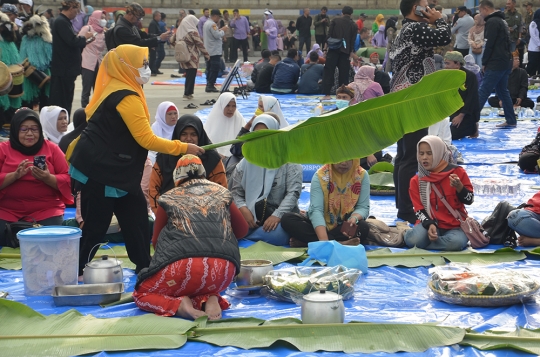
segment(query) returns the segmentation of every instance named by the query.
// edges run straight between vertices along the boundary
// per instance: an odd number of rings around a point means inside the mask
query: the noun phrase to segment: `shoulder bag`
[[[334,37],[329,37],[327,40],[328,49],[332,50],[336,50],[341,48],[343,46],[344,40],[345,39],[332,38]]]
[[[4,246],[12,248],[17,248],[20,246],[19,241],[17,237],[17,233],[22,230],[30,228],[35,228],[43,226],[36,222],[32,217],[28,216],[24,216],[20,220],[16,222],[6,223],[4,235],[4,239],[0,241],[0,246]],[[31,222],[23,221],[24,218],[29,218],[33,220]]]
[[[434,191],[449,211],[460,223],[460,227],[463,231],[469,240],[473,248],[480,248],[484,247],[489,244],[490,238],[479,223],[475,219],[471,217],[462,218],[461,213],[452,208],[443,196],[435,185],[431,185]]]
[[[266,198],[255,203],[255,210],[257,222],[261,226],[274,212],[278,207],[278,206],[268,203]]]

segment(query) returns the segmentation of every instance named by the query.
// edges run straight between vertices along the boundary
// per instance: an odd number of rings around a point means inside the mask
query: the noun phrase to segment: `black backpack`
[[[492,213],[482,221],[482,226],[490,238],[490,244],[501,245],[512,247],[517,246],[517,237],[515,231],[508,226],[507,218],[509,213],[514,210],[528,206],[525,204],[515,207],[505,201],[500,201]]]
[[[107,31],[105,34],[105,43],[108,51],[109,51],[117,47],[115,39],[116,33],[116,31],[119,26],[115,26],[112,30]]]

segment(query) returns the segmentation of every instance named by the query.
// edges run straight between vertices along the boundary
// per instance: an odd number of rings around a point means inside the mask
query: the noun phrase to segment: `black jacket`
[[[148,34],[158,36],[162,33],[158,22],[154,18],[150,23],[148,29]]]
[[[66,76],[75,77],[81,74],[82,52],[83,49],[86,45],[86,38],[77,36],[77,35],[74,31],[71,21],[64,15],[61,12],[58,17],[55,19],[52,30],[52,35],[53,39],[52,48],[51,75],[56,76]]]
[[[254,88],[257,93],[272,93],[270,88],[272,84],[272,74],[275,66],[269,63],[265,63],[265,65],[260,69],[257,77],[257,81]]]
[[[159,38],[152,36],[146,39],[142,39],[138,29],[123,17],[121,17],[113,29],[115,47],[124,44],[129,44],[136,45],[142,47],[148,47],[150,48],[157,47],[159,43]]]
[[[296,29],[298,30],[300,38],[301,37],[311,37],[312,16],[308,16],[307,18],[303,15],[299,17],[298,18],[296,24]]]
[[[461,70],[465,72],[466,78],[465,85],[466,89],[464,90],[458,89],[464,103],[463,107],[458,110],[458,111],[449,117],[453,118],[462,113],[465,115],[464,120],[473,120],[476,124],[480,119],[480,108],[478,92],[478,83],[476,75],[472,72],[462,67],[461,66]]]
[[[337,17],[331,20],[329,29],[328,34],[329,37],[341,39],[345,39],[346,45],[341,47],[339,51],[344,53],[349,54],[354,50],[354,45],[356,38],[358,30],[356,23],[352,20],[350,16],[342,15],[344,16]]]
[[[486,70],[500,71],[510,69],[512,60],[510,49],[510,43],[509,30],[505,20],[505,14],[499,11],[496,11],[485,18],[486,23],[484,32],[485,44],[485,48],[482,60],[482,64]]]
[[[509,76],[508,83],[508,89],[510,93],[511,98],[514,100],[518,98],[522,99],[522,100],[527,98],[528,84],[528,76],[527,71],[523,69],[518,67],[511,72]]]
[[[137,143],[116,108],[125,97],[131,95],[137,95],[134,91],[121,90],[113,93],[106,98],[88,121],[88,125],[82,133],[69,161],[75,168],[92,180],[102,184],[126,191],[132,194],[137,194],[141,191],[140,184],[148,151]]]

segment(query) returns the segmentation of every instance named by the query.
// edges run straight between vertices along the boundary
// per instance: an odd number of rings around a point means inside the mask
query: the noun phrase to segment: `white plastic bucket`
[[[78,228],[63,226],[46,226],[44,227],[26,229],[17,233],[20,245],[24,286],[26,295],[51,295],[54,286],[69,285],[76,285],[78,281],[79,245],[82,231]]]

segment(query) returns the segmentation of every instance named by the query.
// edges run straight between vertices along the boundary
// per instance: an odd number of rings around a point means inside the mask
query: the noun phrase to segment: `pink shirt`
[[[83,50],[82,55],[82,68],[93,71],[97,70],[96,69],[96,64],[101,63],[103,56],[103,52],[106,48],[105,39],[105,32],[97,33],[91,29],[91,25],[86,25],[81,28],[78,36],[85,36],[86,33],[91,32],[95,32],[95,40],[87,45]]]
[[[0,219],[10,222],[18,221],[23,217],[28,215],[37,221],[43,220],[52,217],[64,215],[65,203],[73,204],[73,197],[71,193],[70,178],[68,171],[68,165],[63,153],[57,145],[45,139],[42,149],[35,155],[45,155],[47,167],[51,174],[56,175],[58,190],[56,190],[37,179],[29,172],[25,175],[0,191]],[[34,157],[25,155],[18,151],[13,149],[9,141],[0,143],[0,185],[2,184],[7,174],[14,172],[22,160],[26,159],[32,162]]]

